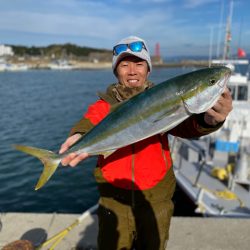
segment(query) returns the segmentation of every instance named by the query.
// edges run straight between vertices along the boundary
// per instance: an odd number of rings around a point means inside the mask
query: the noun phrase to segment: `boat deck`
[[[170,230],[170,239],[168,245],[168,250],[229,250],[244,250],[249,249],[250,241],[249,233],[250,223],[250,219],[239,219],[187,217],[173,217]],[[0,233],[0,248],[9,243],[21,239],[26,239],[31,241],[34,245],[38,245],[67,227],[75,221],[81,215],[75,214],[50,214],[28,213],[2,213],[0,218],[2,226]],[[97,219],[96,215],[92,215],[85,218],[84,222],[72,229],[62,240],[55,249],[65,250],[74,249],[96,250],[97,223]],[[51,244],[45,247],[41,249],[48,249]]]
[[[208,150],[205,143],[201,141],[193,141],[181,140],[181,148],[179,148],[179,153],[175,153],[174,168],[178,184],[181,188],[197,206],[197,212],[209,216],[245,217],[250,218],[250,201],[249,197],[250,193],[249,189],[250,185],[245,186],[235,183],[232,191],[228,187],[228,180],[222,181],[215,177],[211,174],[214,168],[218,166],[219,168],[224,169],[224,165],[227,163],[228,155],[223,152],[216,152],[217,156],[212,165],[207,164],[209,160],[205,154],[203,167],[200,155],[202,150],[205,152]]]

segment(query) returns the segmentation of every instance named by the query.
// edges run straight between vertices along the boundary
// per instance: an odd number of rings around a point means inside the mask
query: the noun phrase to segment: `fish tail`
[[[38,158],[44,164],[44,168],[42,173],[35,187],[35,190],[37,190],[41,188],[50,178],[56,170],[61,161],[60,157],[56,154],[54,152],[38,148],[22,145],[18,145],[16,144],[12,146],[15,148],[15,149],[31,155]]]

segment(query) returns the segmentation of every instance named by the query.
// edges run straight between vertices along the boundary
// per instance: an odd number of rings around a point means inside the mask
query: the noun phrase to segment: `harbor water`
[[[23,144],[48,149],[57,152],[64,141],[74,123],[78,121],[86,110],[88,105],[96,100],[98,91],[105,91],[107,85],[117,81],[109,68],[100,70],[76,70],[68,71],[34,70],[19,72],[0,72],[0,108],[1,112],[0,125],[0,212],[39,212],[80,213],[96,203],[98,199],[98,194],[93,174],[96,161],[96,157],[89,158],[74,168],[60,166],[48,183],[38,191],[33,190],[43,168],[40,161],[34,158],[13,149],[12,144]],[[157,84],[172,77],[193,70],[190,68],[155,68],[151,74],[149,79]]]

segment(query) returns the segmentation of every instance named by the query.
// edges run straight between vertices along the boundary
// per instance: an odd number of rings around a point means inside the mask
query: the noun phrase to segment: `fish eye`
[[[209,81],[209,85],[214,85],[216,82],[216,80],[214,79],[210,79]]]

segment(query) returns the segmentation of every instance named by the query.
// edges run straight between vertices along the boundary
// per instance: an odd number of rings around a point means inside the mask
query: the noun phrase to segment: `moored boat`
[[[175,172],[178,184],[193,202],[197,207],[196,212],[208,216],[241,217],[245,217],[250,218],[250,202],[249,198],[250,186],[250,94],[249,90],[250,86],[249,73],[249,61],[245,59],[230,60],[225,54],[222,60],[213,60],[211,64],[218,65],[225,65],[231,68],[232,72],[228,86],[231,91],[233,102],[233,109],[229,115],[222,128],[215,133],[197,140],[181,140],[177,138],[173,138],[172,151],[175,160],[174,165]],[[227,39],[224,47],[229,48]],[[228,25],[227,32],[231,33]],[[230,37],[227,33],[225,37]],[[229,52],[225,48],[224,52]]]
[[[49,69],[54,70],[69,70],[73,69],[73,66],[66,60],[56,60],[58,61],[54,61],[49,64],[48,65]]]

